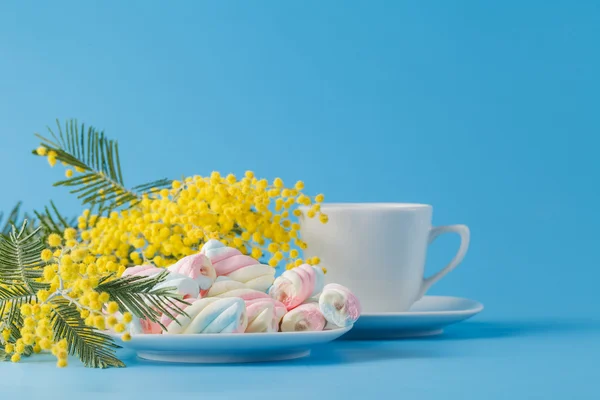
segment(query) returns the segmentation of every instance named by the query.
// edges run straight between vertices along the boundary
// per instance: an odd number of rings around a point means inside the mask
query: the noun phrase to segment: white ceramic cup
[[[303,207],[303,214],[300,218],[300,229],[301,239],[307,243],[306,257],[318,256],[321,260],[320,265],[327,268],[326,282],[333,282],[346,286],[358,296],[364,313],[404,312],[409,310],[413,303],[421,298],[433,284],[455,268],[463,259],[468,249],[470,234],[468,227],[463,225],[432,227],[432,206],[423,204],[393,203],[326,203],[321,206],[321,211],[329,216],[329,222],[325,224],[321,223],[318,218],[309,218],[305,216],[307,209]],[[437,273],[429,277],[423,277],[428,245],[440,235],[452,231],[460,235],[461,243],[457,253],[450,263]]]

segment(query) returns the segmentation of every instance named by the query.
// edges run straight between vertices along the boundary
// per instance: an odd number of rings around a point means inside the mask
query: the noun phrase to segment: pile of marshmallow
[[[228,247],[218,240],[209,240],[202,248],[200,253],[188,256],[168,268],[168,277],[155,288],[174,287],[187,304],[181,303],[184,314],[171,313],[176,319],[163,315],[157,324],[144,319],[134,319],[129,326],[130,334],[191,334],[214,333],[241,333],[315,331],[351,326],[360,317],[360,305],[358,300],[346,287],[336,284],[325,284],[323,269],[317,266],[305,264],[285,272],[275,279],[275,269],[243,254],[235,248]],[[164,269],[149,265],[143,265],[126,269],[123,276],[149,277],[161,273]]]

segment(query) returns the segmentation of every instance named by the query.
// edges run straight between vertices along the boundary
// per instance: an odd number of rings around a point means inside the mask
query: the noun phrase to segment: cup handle
[[[461,263],[465,256],[469,247],[470,235],[470,229],[465,225],[451,225],[447,226],[441,226],[432,228],[429,235],[429,245],[440,235],[446,233],[457,233],[461,239],[461,243],[457,253],[453,259],[443,269],[431,276],[423,279],[420,292],[417,300],[421,298],[430,288],[435,283]]]

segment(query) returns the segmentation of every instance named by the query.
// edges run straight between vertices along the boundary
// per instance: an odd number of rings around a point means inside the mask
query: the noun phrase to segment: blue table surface
[[[21,391],[33,394],[54,394],[69,398],[86,391],[85,399],[109,395],[113,398],[158,398],[170,394],[196,393],[202,399],[243,397],[248,398],[326,398],[484,399],[600,399],[598,359],[600,355],[600,320],[533,319],[529,320],[490,320],[482,316],[448,327],[443,335],[428,338],[390,341],[336,341],[315,349],[309,358],[273,363],[245,365],[177,365],[143,361],[124,351],[119,354],[129,366],[123,369],[96,370],[85,368],[74,360],[67,369],[58,369],[51,358],[37,357],[18,364],[0,363],[1,392]]]

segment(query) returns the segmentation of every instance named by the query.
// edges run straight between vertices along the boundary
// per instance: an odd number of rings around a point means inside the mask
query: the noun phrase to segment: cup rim
[[[384,202],[341,202],[329,203],[325,202],[320,205],[322,210],[342,209],[375,210],[408,210],[427,209],[431,209],[432,205],[421,203],[406,203]],[[310,209],[311,206],[302,205],[298,208],[305,209]]]

